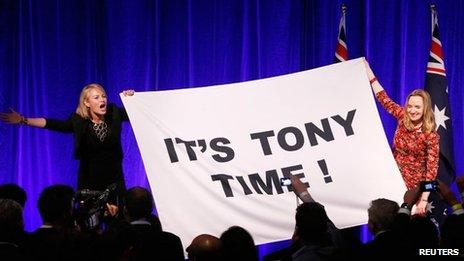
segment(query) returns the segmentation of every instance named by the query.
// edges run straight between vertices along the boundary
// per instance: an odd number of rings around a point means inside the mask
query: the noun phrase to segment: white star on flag
[[[426,212],[428,212],[432,213],[434,208],[436,207],[434,205],[433,207],[433,202],[428,202],[426,208]]]
[[[425,208],[426,213],[428,212],[432,213],[434,208],[436,207],[433,204],[433,202],[427,202],[427,204]],[[417,214],[417,207],[415,204],[412,209],[412,213]]]
[[[438,130],[441,125],[445,130],[447,129],[446,126],[445,121],[450,119],[449,118],[449,117],[445,115],[445,113],[446,107],[445,107],[441,110],[435,105],[434,111],[435,121],[437,125],[436,129]]]

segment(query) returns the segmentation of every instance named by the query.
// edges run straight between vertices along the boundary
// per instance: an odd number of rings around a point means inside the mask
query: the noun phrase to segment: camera
[[[423,191],[437,191],[438,189],[438,181],[434,180],[435,181],[424,181],[420,182],[420,190]]]
[[[280,181],[281,182],[281,186],[287,186],[291,185],[291,180],[288,178],[281,178]]]
[[[106,190],[102,191],[98,191],[85,189],[77,191],[76,197],[77,199],[77,204],[75,208],[76,221],[80,228],[87,231],[91,230],[96,229],[100,226],[102,219],[106,210],[106,204],[110,202],[114,193],[117,189],[118,185],[115,183],[109,185]]]

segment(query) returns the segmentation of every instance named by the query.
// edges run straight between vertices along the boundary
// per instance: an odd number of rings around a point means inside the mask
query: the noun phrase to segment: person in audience
[[[214,236],[207,234],[201,234],[193,239],[191,243],[186,250],[188,254],[188,259],[191,261],[215,261],[224,259],[223,252],[223,248],[222,243],[220,239]]]
[[[73,217],[73,204],[74,190],[70,186],[64,185],[53,185],[44,189],[39,196],[38,205],[39,213],[43,221],[43,225],[32,233],[31,232],[28,252],[37,260],[88,260],[90,257],[90,244],[89,239],[80,233],[76,228]]]
[[[292,240],[292,245],[286,249],[278,251],[279,255],[275,253],[266,256],[264,260],[342,260],[346,258],[346,246],[338,229],[328,217],[323,206],[314,200],[308,191],[308,186],[295,176],[290,175],[293,191],[303,202],[297,209],[295,217],[296,222],[295,231]]]
[[[11,199],[0,198],[0,258],[6,260],[26,260],[25,252],[27,240],[27,235],[24,230],[23,219],[23,211],[21,205],[17,202]]]
[[[295,195],[297,195],[299,199],[305,203],[317,203],[310,194],[308,190],[309,185],[304,183],[297,177],[293,175],[290,175],[291,182]],[[330,234],[331,240],[336,248],[341,249],[346,249],[346,243],[342,237],[340,231],[327,216],[327,232]],[[297,238],[299,236],[293,236]]]
[[[154,202],[152,195],[147,189],[140,187],[133,187],[127,191],[125,196],[124,215],[129,222],[119,228],[115,235],[110,236],[106,244],[108,248],[106,253],[113,254],[108,252],[118,252],[112,247],[123,247],[119,258],[126,260],[144,260],[157,259],[179,261],[184,259],[183,247],[180,238],[172,233],[166,232],[161,230],[161,225],[157,217],[152,215]]]
[[[119,190],[125,190],[125,185],[122,166],[123,156],[121,142],[121,126],[123,121],[128,121],[128,117],[125,110],[113,104],[108,104],[107,96],[105,91],[101,85],[93,83],[84,87],[81,92],[78,105],[76,111],[66,120],[57,120],[49,118],[29,118],[22,115],[12,109],[10,113],[0,113],[0,120],[12,124],[20,124],[24,126],[32,126],[67,133],[73,133],[74,137],[74,157],[79,160],[78,181],[78,190],[84,189],[95,190],[105,190],[110,184],[117,183]],[[134,94],[134,90],[127,90],[122,93],[130,96]]]
[[[434,222],[432,222],[431,218],[419,215],[413,215],[411,218],[411,210],[417,200],[421,197],[422,193],[419,183],[416,187],[407,191],[404,196],[404,202],[401,206],[396,216],[392,226],[392,230],[396,236],[397,243],[395,247],[396,251],[396,257],[403,256],[409,258],[413,258],[418,257],[420,253],[420,249],[431,248],[438,248],[438,230]]]
[[[258,261],[258,255],[253,238],[249,232],[243,228],[239,226],[232,226],[222,233],[220,237],[221,242],[223,247],[224,259],[232,261],[234,260],[251,261]]]
[[[394,201],[382,198],[381,198],[371,201],[370,206],[368,210],[368,227],[371,233],[375,235],[376,237],[386,232],[390,231],[392,224],[397,213],[399,209],[399,205]]]
[[[23,209],[24,207],[27,199],[27,195],[24,189],[19,186],[16,184],[3,184],[1,185],[0,186],[0,199],[11,199],[15,201],[20,204]]]
[[[303,202],[298,208],[295,216],[296,224],[295,233],[296,233],[304,246],[292,255],[292,259],[295,261],[314,260],[343,260],[344,258],[341,252],[341,249],[336,246],[332,239],[330,223],[332,223],[328,217],[323,206],[316,202]]]
[[[373,260],[376,259],[381,259],[385,257],[398,257],[399,252],[391,250],[394,249],[399,250],[400,246],[398,245],[400,242],[392,229],[394,222],[399,210],[399,205],[394,201],[382,198],[371,201],[368,211],[368,230],[375,236],[373,240],[361,246],[360,255],[365,259]]]
[[[432,181],[437,177],[439,150],[439,135],[436,131],[436,125],[431,103],[430,95],[424,90],[420,89],[415,90],[408,95],[404,108],[391,100],[374,74],[366,60],[365,65],[369,81],[377,99],[384,108],[398,120],[398,124],[393,141],[393,154],[402,175],[404,181],[408,189],[413,189],[419,181]],[[416,206],[416,214],[425,215],[427,211],[427,205],[430,192],[423,192],[421,197]]]

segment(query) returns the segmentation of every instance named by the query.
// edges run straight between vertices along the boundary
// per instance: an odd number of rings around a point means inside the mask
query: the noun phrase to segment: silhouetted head
[[[23,230],[23,212],[22,208],[19,203],[11,199],[0,199],[0,238],[4,233],[8,235],[8,231],[14,231]]]
[[[194,261],[211,261],[222,260],[222,244],[220,240],[216,237],[211,235],[206,234],[202,234],[193,239],[192,243],[187,247],[187,251],[189,260]]]
[[[153,203],[154,203],[152,195],[147,189],[140,187],[133,187],[126,192],[125,201],[125,207],[126,213],[131,221],[141,219],[147,219],[147,220],[151,219],[153,208]]]
[[[232,226],[223,233],[220,238],[223,246],[224,258],[227,260],[240,260],[247,261],[258,260],[258,254],[255,245],[254,241],[250,233],[243,228],[238,226]]]
[[[70,224],[69,223],[72,217],[73,201],[74,195],[74,191],[72,187],[65,185],[54,185],[46,188],[40,193],[38,204],[39,212],[44,223],[57,226]]]
[[[314,202],[310,202],[308,203],[304,203],[298,206],[295,217],[296,221],[296,231],[300,239],[304,242],[316,244],[326,244],[330,242],[330,238],[327,232],[327,222],[329,222],[329,219],[324,208],[321,204]]]
[[[398,204],[394,201],[382,198],[381,198],[371,201],[370,206],[368,210],[368,227],[372,234],[376,235],[378,233],[382,231],[390,230],[392,226],[393,222],[395,218],[398,213],[399,208]]]
[[[17,202],[24,208],[26,200],[27,200],[27,195],[24,189],[22,189],[19,185],[15,184],[2,184],[4,185],[0,185],[0,199],[11,199]]]

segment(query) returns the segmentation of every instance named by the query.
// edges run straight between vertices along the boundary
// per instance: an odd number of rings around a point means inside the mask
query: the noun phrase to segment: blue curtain
[[[101,83],[107,90],[110,100],[121,105],[118,94],[122,90],[132,88],[138,91],[178,89],[252,80],[290,73],[331,64],[333,60],[342,1],[266,0],[233,1],[227,0],[131,0],[0,0],[0,111],[6,111],[10,106],[30,117],[46,116],[63,119],[75,110],[80,91],[85,84],[93,82]],[[367,56],[378,78],[392,98],[402,104],[410,91],[423,86],[431,36],[430,2],[421,0],[392,1],[388,0],[365,1],[345,0],[348,10],[346,20],[349,58]],[[41,224],[36,208],[37,196],[44,187],[58,183],[76,185],[77,163],[72,157],[73,145],[71,136],[38,129],[0,124],[0,183],[16,183],[27,189],[28,201],[25,210],[26,228],[31,231]],[[435,0],[438,12],[453,115],[455,157],[458,174],[464,172],[463,140],[464,90],[464,55],[462,45],[464,37],[464,0]],[[123,131],[124,171],[128,187],[139,185],[148,187],[146,175],[130,124],[126,124]],[[391,141],[396,125],[395,120],[379,109],[387,135]],[[261,252],[266,253],[270,248],[262,247]]]

